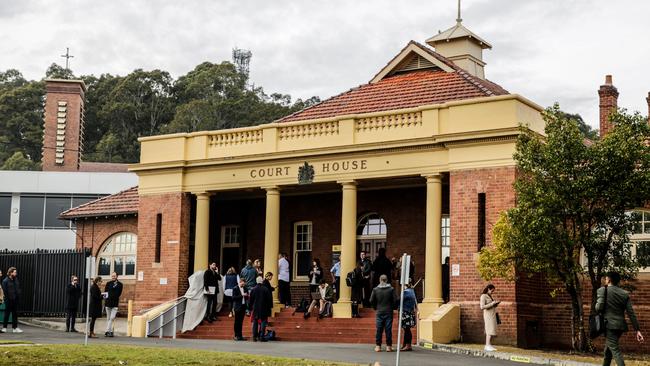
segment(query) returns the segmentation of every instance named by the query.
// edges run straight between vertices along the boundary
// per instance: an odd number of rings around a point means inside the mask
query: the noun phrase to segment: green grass
[[[121,345],[92,345],[85,347],[81,345],[36,345],[27,347],[14,346],[0,349],[0,365],[88,365],[100,365],[104,366],[123,365],[129,366],[144,365],[154,365],[158,366],[173,365],[189,365],[232,366],[243,365],[252,366],[256,365],[265,366],[282,366],[286,365],[307,366],[351,365],[332,362],[248,355],[237,353],[230,353],[195,350],[127,346]]]
[[[6,345],[25,344],[32,344],[34,343],[30,341],[16,340],[0,340],[0,345]]]

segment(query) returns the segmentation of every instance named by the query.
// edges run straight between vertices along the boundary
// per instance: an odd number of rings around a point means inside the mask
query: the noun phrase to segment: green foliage
[[[83,157],[84,161],[125,162],[138,162],[140,148],[137,137],[165,133],[188,132],[250,126],[269,122],[319,102],[319,97],[312,97],[304,101],[299,99],[293,103],[289,95],[274,93],[267,95],[261,87],[249,87],[247,77],[229,62],[215,63],[204,62],[188,73],[174,80],[168,72],[160,70],[147,71],[138,69],[125,76],[116,76],[108,74],[79,76],[87,86],[85,98],[84,148]],[[26,80],[19,71],[11,69],[0,73],[0,166],[16,152],[22,152],[25,158],[37,166],[41,159],[44,91],[44,82]],[[73,72],[53,63],[47,70],[44,78],[69,79],[76,78]]]
[[[484,251],[479,262],[481,273],[487,277],[509,277],[513,267],[517,273],[540,273],[552,283],[560,283],[572,300],[573,318],[573,347],[578,350],[584,350],[586,345],[583,326],[583,314],[581,294],[583,280],[589,280],[592,286],[592,310],[595,303],[595,292],[607,270],[617,270],[629,278],[634,276],[638,269],[638,261],[632,254],[629,236],[636,217],[627,213],[631,209],[642,206],[650,197],[650,149],[646,143],[650,137],[650,131],[646,119],[639,115],[617,114],[612,117],[615,128],[605,138],[586,145],[578,120],[565,113],[556,105],[543,113],[546,124],[545,139],[524,129],[519,137],[515,155],[518,171],[518,178],[515,184],[518,205],[505,213],[494,247]],[[581,262],[583,254],[587,263]]]
[[[39,170],[39,164],[32,161],[26,158],[21,151],[16,151],[11,157],[6,160],[0,169],[3,170],[17,170],[22,171],[35,170]]]

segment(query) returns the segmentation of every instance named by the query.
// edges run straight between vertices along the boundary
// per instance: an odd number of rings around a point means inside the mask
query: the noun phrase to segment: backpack
[[[265,340],[270,341],[276,340],[276,333],[275,331],[271,329],[267,329],[266,333],[263,337]]]
[[[357,283],[357,279],[355,273],[355,271],[350,271],[346,276],[346,285],[349,287],[354,287]]]
[[[309,301],[303,297],[300,301],[298,306],[295,311],[296,312],[305,312],[308,310],[309,306]]]

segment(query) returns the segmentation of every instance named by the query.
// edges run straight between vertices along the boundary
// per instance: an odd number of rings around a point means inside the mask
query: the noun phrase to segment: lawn
[[[82,365],[86,366],[95,365],[107,366],[120,365],[134,366],[139,365],[154,365],[158,366],[173,365],[199,365],[230,366],[245,365],[282,366],[286,365],[307,366],[351,365],[332,362],[262,356],[255,356],[236,353],[230,353],[195,350],[141,347],[118,345],[91,345],[86,347],[79,345],[36,345],[32,346],[22,346],[0,347],[0,365]]]

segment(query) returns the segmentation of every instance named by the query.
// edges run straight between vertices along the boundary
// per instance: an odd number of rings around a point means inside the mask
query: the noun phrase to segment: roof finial
[[[458,25],[460,25],[462,21],[461,14],[461,0],[458,0],[457,18],[456,20]]]

